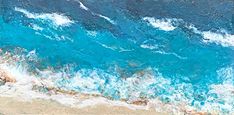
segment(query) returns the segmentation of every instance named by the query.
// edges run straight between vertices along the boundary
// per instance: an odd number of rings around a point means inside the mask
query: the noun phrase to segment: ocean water
[[[234,2],[230,0],[223,1],[219,0],[210,1],[206,0],[200,1],[175,1],[171,0],[151,1],[126,0],[122,1],[112,0],[114,1],[105,0],[101,1],[93,0],[60,0],[56,1],[36,0],[0,0],[0,37],[1,59],[1,67],[16,75],[18,80],[23,82],[14,86],[21,87],[28,84],[31,79],[48,80],[50,86],[70,91],[89,94],[97,94],[112,100],[127,100],[127,102],[139,100],[150,100],[159,99],[162,103],[179,105],[181,103],[185,103],[197,111],[214,112],[214,111],[225,114],[229,114],[234,112],[234,24]],[[7,86],[2,84],[0,87],[1,95],[17,95],[13,92],[3,92]],[[31,86],[25,89],[34,90]],[[21,93],[28,91],[22,89]]]

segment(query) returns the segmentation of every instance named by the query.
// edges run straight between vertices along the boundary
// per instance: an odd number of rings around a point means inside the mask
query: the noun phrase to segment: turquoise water
[[[156,26],[143,18],[148,16],[142,16],[136,18],[133,14],[122,11],[113,10],[107,11],[105,9],[112,9],[105,6],[100,14],[98,10],[92,9],[87,1],[86,8],[91,8],[87,10],[84,8],[77,6],[78,12],[76,16],[69,14],[75,12],[71,7],[70,12],[60,13],[54,9],[50,11],[44,10],[38,13],[38,8],[33,9],[33,7],[27,9],[19,6],[5,8],[0,15],[0,47],[5,51],[13,51],[17,48],[23,49],[22,55],[28,55],[26,62],[29,66],[28,71],[46,70],[49,66],[57,72],[62,71],[64,73],[55,80],[56,87],[87,93],[96,93],[116,100],[125,99],[129,100],[140,99],[153,99],[158,98],[166,103],[175,103],[185,101],[190,105],[200,109],[207,105],[217,104],[219,109],[228,112],[234,112],[234,100],[231,98],[233,94],[228,95],[224,94],[230,98],[229,102],[212,89],[211,85],[222,85],[227,84],[233,87],[234,83],[234,65],[233,36],[230,27],[221,27],[217,30],[216,26],[223,23],[216,24],[206,27],[212,29],[202,29],[202,26],[197,25],[182,18],[170,17],[165,16],[160,18],[149,16],[159,20],[154,22],[163,26]],[[66,18],[67,23],[63,24],[56,23],[53,17],[52,13],[56,13]],[[208,31],[214,34],[218,34],[225,37],[213,36],[207,41],[203,33]],[[187,25],[195,25],[200,32],[196,32]],[[174,29],[168,30],[162,27],[170,26]],[[6,1],[3,0],[3,7],[9,5]],[[173,19],[172,23],[166,19]],[[231,106],[226,109],[226,105]],[[228,39],[226,41],[220,39]],[[107,17],[103,18],[104,14]],[[33,57],[33,60],[28,59]]]

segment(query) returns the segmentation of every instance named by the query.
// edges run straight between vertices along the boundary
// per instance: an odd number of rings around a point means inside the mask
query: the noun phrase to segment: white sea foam
[[[167,52],[160,50],[158,52],[158,48],[159,49],[157,45],[153,45],[143,44],[139,46],[145,49],[148,49],[153,50],[154,53],[158,53],[168,55],[172,55],[180,59],[187,59],[187,57],[183,57],[177,54],[178,53]]]
[[[34,76],[28,74],[25,70],[20,67],[16,68],[16,67],[3,64],[1,64],[0,67],[6,71],[12,74],[17,81],[16,83],[8,83],[2,86],[0,86],[0,96],[7,97],[12,97],[17,98],[21,100],[29,101],[35,99],[42,99],[53,100],[65,105],[70,106],[83,108],[82,107],[92,106],[98,104],[105,104],[115,106],[122,106],[127,107],[131,109],[144,109],[148,108],[144,106],[131,105],[124,102],[118,101],[112,101],[102,97],[96,97],[84,99],[82,99],[77,95],[56,94],[53,94],[47,95],[46,92],[44,93],[33,90],[33,85],[38,85],[38,86],[42,85],[46,87],[47,86],[51,86],[52,87],[56,85],[53,82],[48,79],[43,79],[37,78]],[[52,78],[60,77],[61,74],[56,74],[50,71],[48,71],[46,76],[49,77],[54,77]],[[90,81],[86,81],[82,83],[88,84],[86,83],[91,83]],[[55,76],[47,76],[50,75],[50,74]],[[81,81],[77,81],[75,82],[79,82]],[[77,85],[81,85],[83,84],[79,84]]]
[[[116,24],[116,22],[111,19],[110,18],[100,14],[96,14],[100,17],[103,18],[113,24]]]
[[[209,31],[204,31],[206,32],[202,32],[203,37],[204,37],[203,41],[206,43],[214,43],[219,44],[225,47],[234,46],[234,35],[228,34],[227,32],[223,33],[216,33]]]
[[[192,30],[194,33],[199,34],[203,37],[203,42],[206,43],[216,43],[214,44],[222,45],[224,47],[233,47],[234,45],[234,35],[230,34],[225,30],[222,29],[217,31],[218,32],[206,31],[201,31],[197,29],[194,25],[190,24],[189,23],[189,27],[188,25],[187,28]]]
[[[87,11],[90,11],[92,14],[102,18],[113,24],[116,24],[116,22],[110,18],[106,16],[96,13],[92,11],[81,2],[79,0],[75,0],[73,1],[79,2],[80,6],[80,8],[81,8]]]
[[[153,27],[158,28],[165,31],[171,31],[177,28],[173,25],[173,20],[175,19],[157,19],[150,17],[145,17],[142,19],[150,23]]]
[[[233,113],[234,109],[233,102],[234,104],[234,72],[232,67],[225,67],[223,68],[222,68],[217,71],[218,77],[218,81],[221,81],[221,83],[217,84],[211,84],[209,88],[209,91],[207,95],[211,95],[206,99],[205,105],[201,108],[203,111],[214,112],[214,111],[218,113],[228,114]]]
[[[100,43],[101,46],[108,49],[114,50],[114,51],[118,49],[117,47],[113,46],[108,46],[104,44],[102,44]]]
[[[43,29],[43,28],[35,24],[32,24],[32,29],[36,30],[37,31],[42,31]]]
[[[150,50],[156,49],[159,47],[157,46],[151,45],[143,44],[139,46],[145,49],[152,49]]]
[[[64,78],[64,74],[67,74],[62,71],[60,72],[55,72],[51,69],[47,69],[42,71],[38,70],[40,78],[34,74],[27,72],[27,64],[23,62],[19,65],[14,65],[20,61],[24,61],[28,58],[36,55],[36,50],[32,50],[25,56],[17,54],[10,58],[11,53],[6,53],[1,57],[0,64],[0,69],[13,77],[17,81],[14,83],[8,83],[0,86],[0,96],[7,97],[12,97],[17,98],[21,100],[29,101],[33,99],[46,99],[53,100],[65,105],[71,106],[82,107],[91,106],[97,104],[106,104],[114,106],[123,106],[127,107],[131,109],[145,109],[148,107],[146,106],[132,105],[125,102],[119,101],[112,101],[107,99],[103,97],[92,97],[85,99],[82,98],[82,95],[80,98],[80,94],[74,95],[59,93],[47,92],[45,88],[45,90],[45,92],[35,89],[34,86],[40,86],[46,88],[48,87],[52,87],[56,88],[58,84],[55,82],[63,81],[67,79],[67,83],[61,84],[66,88],[71,88],[78,87],[83,88],[88,92],[86,93],[92,94],[92,91],[94,88],[97,92],[99,90],[95,88],[100,87],[99,83],[100,84],[104,85],[105,79],[101,79],[101,77],[97,71],[82,70],[76,73],[75,77],[71,78]],[[90,72],[87,78],[85,72]],[[94,92],[93,92],[93,93],[98,94]]]
[[[98,33],[95,31],[87,31],[87,34],[92,37],[96,37]]]
[[[216,85],[212,85],[210,86],[211,90],[208,92],[211,94],[215,94],[218,96],[216,97],[212,97],[212,96],[207,99],[208,100],[210,100],[205,103],[203,110],[209,111],[214,110],[221,112],[219,113],[223,112],[227,114],[228,113],[233,113],[234,109],[233,105],[234,101],[234,92],[233,94],[234,90],[234,85],[228,84],[218,84]],[[216,99],[218,98],[219,100]],[[211,106],[212,105],[214,106]]]
[[[1,57],[0,63],[1,61],[0,68],[11,74],[16,79],[17,83],[8,83],[4,85],[0,86],[0,96],[15,97],[22,99],[29,100],[38,98],[41,99],[47,99],[54,100],[66,105],[71,106],[83,107],[90,106],[97,104],[107,104],[117,106],[123,106],[128,107],[132,109],[146,109],[149,107],[154,108],[158,111],[164,112],[177,113],[181,112],[181,115],[184,111],[191,110],[196,110],[196,108],[189,106],[189,104],[193,98],[193,88],[192,84],[186,83],[177,83],[176,85],[172,85],[172,81],[163,77],[157,70],[156,68],[148,68],[142,71],[138,72],[127,78],[124,79],[118,78],[122,76],[117,76],[110,74],[98,69],[84,69],[77,71],[73,77],[70,77],[68,73],[61,71],[56,72],[52,69],[38,70],[38,77],[34,74],[27,72],[27,65],[15,66],[14,64],[8,64],[6,60],[10,59],[8,55],[6,59]],[[217,85],[212,85],[210,93],[215,93],[220,95],[219,99],[223,99],[222,96],[225,97],[224,101],[228,101],[225,106],[216,102],[212,102],[207,101],[205,106],[200,106],[198,105],[200,109],[205,111],[214,110],[220,110],[222,109],[231,110],[230,105],[232,101],[233,93],[232,94],[233,85],[224,85],[220,84],[221,86]],[[84,99],[80,98],[80,94],[73,95],[58,93],[43,92],[36,90],[33,88],[35,85],[45,87],[61,87],[61,89],[69,90],[72,89],[77,88],[81,90],[81,92],[91,94],[109,94],[119,96],[124,99],[130,99],[126,102],[118,101],[112,101],[102,97]],[[143,96],[147,98],[155,95],[155,92],[159,94],[158,96],[162,98],[168,98],[169,100],[168,104],[166,104],[161,101],[157,99],[149,99],[149,102],[147,106],[139,106],[135,105],[127,104],[142,99]],[[229,67],[218,70],[219,76],[225,76],[222,79],[230,81],[233,75],[233,70]],[[27,58],[36,55],[36,50],[33,50],[24,57]],[[28,60],[26,59],[11,59],[15,61],[8,61],[11,63],[18,60]],[[20,55],[15,55],[12,57],[16,58],[20,57]],[[225,92],[221,87],[225,86]],[[160,95],[163,92],[167,92],[166,94]],[[187,98],[188,95],[191,98]]]
[[[44,99],[53,100],[65,105],[70,106],[82,107],[91,106],[98,104],[105,104],[117,106],[123,106],[127,107],[131,109],[146,109],[146,107],[144,106],[131,105],[124,102],[118,101],[112,101],[102,97],[96,97],[84,99],[81,98],[79,94],[75,95],[64,94],[58,93],[51,93],[48,95],[49,92],[40,92],[36,90],[32,90],[34,86],[52,87],[56,87],[55,80],[62,77],[63,73],[56,73],[50,70],[40,71],[41,76],[37,77],[32,74],[28,73],[25,67],[23,66],[16,66],[2,62],[5,62],[2,60],[0,65],[1,71],[5,71],[11,75],[16,79],[16,83],[7,83],[4,85],[0,86],[0,96],[7,97],[12,97],[17,98],[21,100],[29,101],[33,99]],[[82,78],[77,79],[77,77],[74,80],[73,85],[78,86],[84,87],[87,86],[92,88],[96,87],[94,85],[97,80],[98,79],[92,78],[88,79]],[[81,76],[78,72],[77,76]],[[31,55],[31,53],[28,54]],[[95,74],[97,73],[92,73]]]
[[[172,55],[180,59],[187,59],[187,57],[185,57],[181,56],[176,53],[172,52],[159,51],[155,51],[153,52],[158,53],[168,55]]]
[[[99,42],[96,42],[99,44],[103,47],[107,49],[109,49],[115,51],[122,52],[126,52],[133,51],[133,49],[126,49],[122,47],[118,47],[104,44]]]
[[[83,3],[79,1],[80,7],[81,8],[87,11],[90,9],[86,7]]]
[[[234,85],[234,71],[233,67],[226,67],[219,69],[217,72],[219,81],[222,81],[224,85],[225,84],[229,84]]]
[[[59,27],[69,26],[73,23],[75,22],[71,20],[66,16],[62,14],[52,13],[32,13],[26,10],[21,8],[15,7],[15,11],[17,11],[23,13],[26,17],[38,20],[42,23],[36,23],[38,24],[32,23],[30,23],[30,27],[35,30],[35,34],[39,35],[52,40],[62,41],[66,40],[73,41],[71,38],[65,35],[61,35],[60,32],[58,33],[57,31],[65,31],[61,28]],[[46,23],[47,28],[42,28],[45,27],[41,25],[45,25]],[[49,24],[48,22],[49,20]]]
[[[20,99],[28,100],[35,99],[48,99],[58,101],[59,103],[71,106],[84,107],[102,103],[117,106],[124,106],[133,109],[147,109],[149,106],[143,106],[127,104],[126,102],[118,101],[112,101],[102,97],[83,99],[80,98],[79,95],[72,95],[57,93],[51,93],[48,95],[49,92],[41,92],[32,88],[35,86],[50,87],[54,87],[58,86],[56,82],[63,81],[62,84],[65,88],[71,88],[78,87],[83,88],[83,91],[89,93],[89,95],[93,91],[98,91],[98,88],[105,86],[104,92],[107,92],[116,90],[120,90],[120,96],[124,98],[132,97],[132,101],[137,100],[142,92],[147,92],[147,86],[154,83],[159,83],[162,88],[164,84],[168,84],[168,81],[164,80],[160,76],[157,81],[152,75],[146,74],[140,77],[136,73],[132,78],[128,78],[124,81],[116,79],[116,77],[106,73],[104,73],[98,70],[81,70],[76,73],[75,77],[71,78],[63,78],[65,73],[61,72],[54,72],[48,69],[48,70],[38,71],[40,74],[40,78],[34,75],[27,72],[27,66],[15,66],[11,64],[5,63],[4,59],[11,59],[9,58],[3,58],[1,61],[0,68],[10,74],[16,79],[16,83],[8,83],[4,85],[0,86],[0,96],[12,97],[16,97]],[[35,50],[32,50],[26,57],[37,54]],[[105,79],[109,79],[110,85],[105,85]],[[136,91],[139,87],[141,90]],[[9,61],[13,64],[15,62]],[[19,60],[24,60],[23,58]],[[94,92],[92,93],[99,94]],[[17,57],[19,56],[14,56]],[[87,73],[89,74],[84,74]]]
[[[26,10],[21,8],[15,7],[15,11],[17,11],[23,13],[26,17],[36,19],[48,20],[52,21],[54,25],[59,26],[68,26],[72,24],[73,23],[75,23],[66,16],[62,14],[54,13],[32,13]]]
[[[225,30],[219,30],[216,32],[206,31],[202,31],[198,29],[192,24],[187,23],[188,26],[186,26],[187,28],[192,30],[194,33],[199,34],[204,38],[203,41],[205,43],[213,43],[224,46],[225,47],[233,47],[234,45],[234,35],[230,34]],[[181,22],[186,23],[181,19],[173,19],[175,18],[169,19],[157,19],[150,17],[144,17],[143,20],[148,21],[153,27],[158,28],[165,31],[171,31],[178,27],[175,25],[179,25],[180,23]]]

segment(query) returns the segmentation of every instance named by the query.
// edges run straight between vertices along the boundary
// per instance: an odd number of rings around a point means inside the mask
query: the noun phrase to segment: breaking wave
[[[170,78],[163,77],[161,73],[159,73],[157,68],[148,68],[142,71],[137,72],[130,77],[126,78],[122,78],[116,74],[111,74],[99,69],[81,69],[73,73],[72,70],[73,67],[68,65],[59,69],[47,68],[41,70],[38,68],[31,69],[33,68],[27,63],[34,63],[39,61],[36,54],[35,50],[27,53],[25,49],[17,49],[13,52],[5,51],[1,51],[1,62],[0,66],[1,72],[6,72],[6,74],[16,80],[16,82],[7,82],[0,86],[0,95],[2,96],[22,98],[26,100],[36,99],[36,98],[56,100],[60,103],[71,106],[84,107],[96,104],[104,103],[107,104],[128,107],[132,109],[143,109],[152,108],[162,112],[190,113],[204,111],[211,113],[229,113],[233,111],[233,106],[234,100],[232,99],[233,95],[234,81],[234,73],[232,67],[222,68],[217,71],[219,78],[222,83],[218,84],[210,84],[208,91],[208,97],[202,102],[197,101],[193,102],[195,97],[193,96],[195,91],[191,83],[182,83],[174,84]]]
[[[52,23],[56,26],[68,26],[72,24],[73,23],[74,23],[73,21],[68,18],[69,17],[62,15],[64,14],[50,13],[52,14],[48,13],[41,13],[43,14],[36,13],[32,13],[26,10],[21,8],[15,7],[15,11],[21,12],[22,13],[29,18],[37,19],[48,20],[52,21]]]
[[[191,24],[186,24],[190,26],[187,26],[188,29],[192,29],[194,33],[199,34],[203,37],[203,42],[206,43],[213,43],[224,46],[225,47],[233,47],[234,45],[234,35],[230,34],[225,30],[218,30],[215,32],[208,31],[204,31],[198,30],[195,26]],[[176,29],[179,24],[181,24],[186,23],[181,19],[157,19],[150,17],[146,17],[142,20],[148,21],[153,27],[158,28],[165,31],[171,31]]]
[[[33,12],[19,5],[13,6],[9,6],[11,11],[1,14],[0,23],[0,87],[0,96],[15,97],[22,99],[29,100],[38,98],[54,100],[66,105],[82,107],[100,103],[104,103],[119,106],[124,106],[134,109],[147,109],[152,108],[158,111],[179,114],[193,114],[198,113],[217,114],[231,114],[234,110],[234,100],[232,99],[234,90],[233,45],[234,41],[233,34],[227,30],[222,29],[216,30],[208,30],[181,19],[171,18],[161,18],[134,16],[135,12],[131,12],[131,8],[124,9],[123,7],[119,7],[119,2],[113,2],[112,6],[106,6],[102,9],[107,1],[103,1],[101,5],[94,1],[85,1],[73,0],[65,2],[73,7],[59,7],[56,11],[57,6],[53,6],[53,10],[47,9],[42,13]],[[92,7],[91,3],[96,5]]]

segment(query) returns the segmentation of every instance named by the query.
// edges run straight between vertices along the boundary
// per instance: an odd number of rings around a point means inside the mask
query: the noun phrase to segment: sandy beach
[[[234,0],[0,0],[0,115],[106,115],[159,115],[163,114],[170,115],[234,115]]]
[[[36,77],[31,77],[26,74],[21,75],[16,71],[10,71],[10,69],[3,65],[0,69],[0,80],[1,84],[0,91],[0,114],[6,115],[25,114],[32,114],[60,115],[72,114],[79,115],[160,115],[172,113],[176,112],[182,114],[197,114],[202,115],[207,113],[193,110],[193,108],[187,109],[185,103],[182,103],[176,106],[172,104],[166,104],[157,99],[153,100],[136,100],[127,102],[126,100],[122,100],[116,101],[109,99],[100,95],[94,94],[88,94],[65,90],[51,86],[48,83],[50,82],[39,79],[34,78]],[[40,92],[44,89],[47,92]]]
[[[159,113],[154,110],[131,109],[126,107],[100,103],[101,104],[96,104],[80,108],[78,107],[73,107],[64,105],[53,100],[47,99],[39,99],[35,98],[31,100],[22,100],[22,97],[0,97],[0,114],[6,115],[25,114],[32,114],[61,115],[71,114],[82,115],[132,115],[154,115],[161,114],[163,113]],[[4,83],[13,83],[17,82],[14,75],[4,69],[0,68],[0,80]],[[85,95],[80,95],[79,97],[80,99],[85,98],[89,98]],[[65,94],[68,92],[61,92],[61,91],[58,93],[65,93]],[[68,93],[68,94],[73,95],[69,93]],[[50,89],[53,90],[55,89]]]
[[[124,107],[111,106],[102,104],[81,108],[70,107],[62,105],[54,101],[37,99],[29,102],[30,101],[20,101],[16,99],[7,97],[0,97],[0,113],[4,115],[24,114],[37,114],[56,115],[65,115],[69,114],[84,115],[163,115],[163,113],[159,113],[153,110],[134,110]]]

